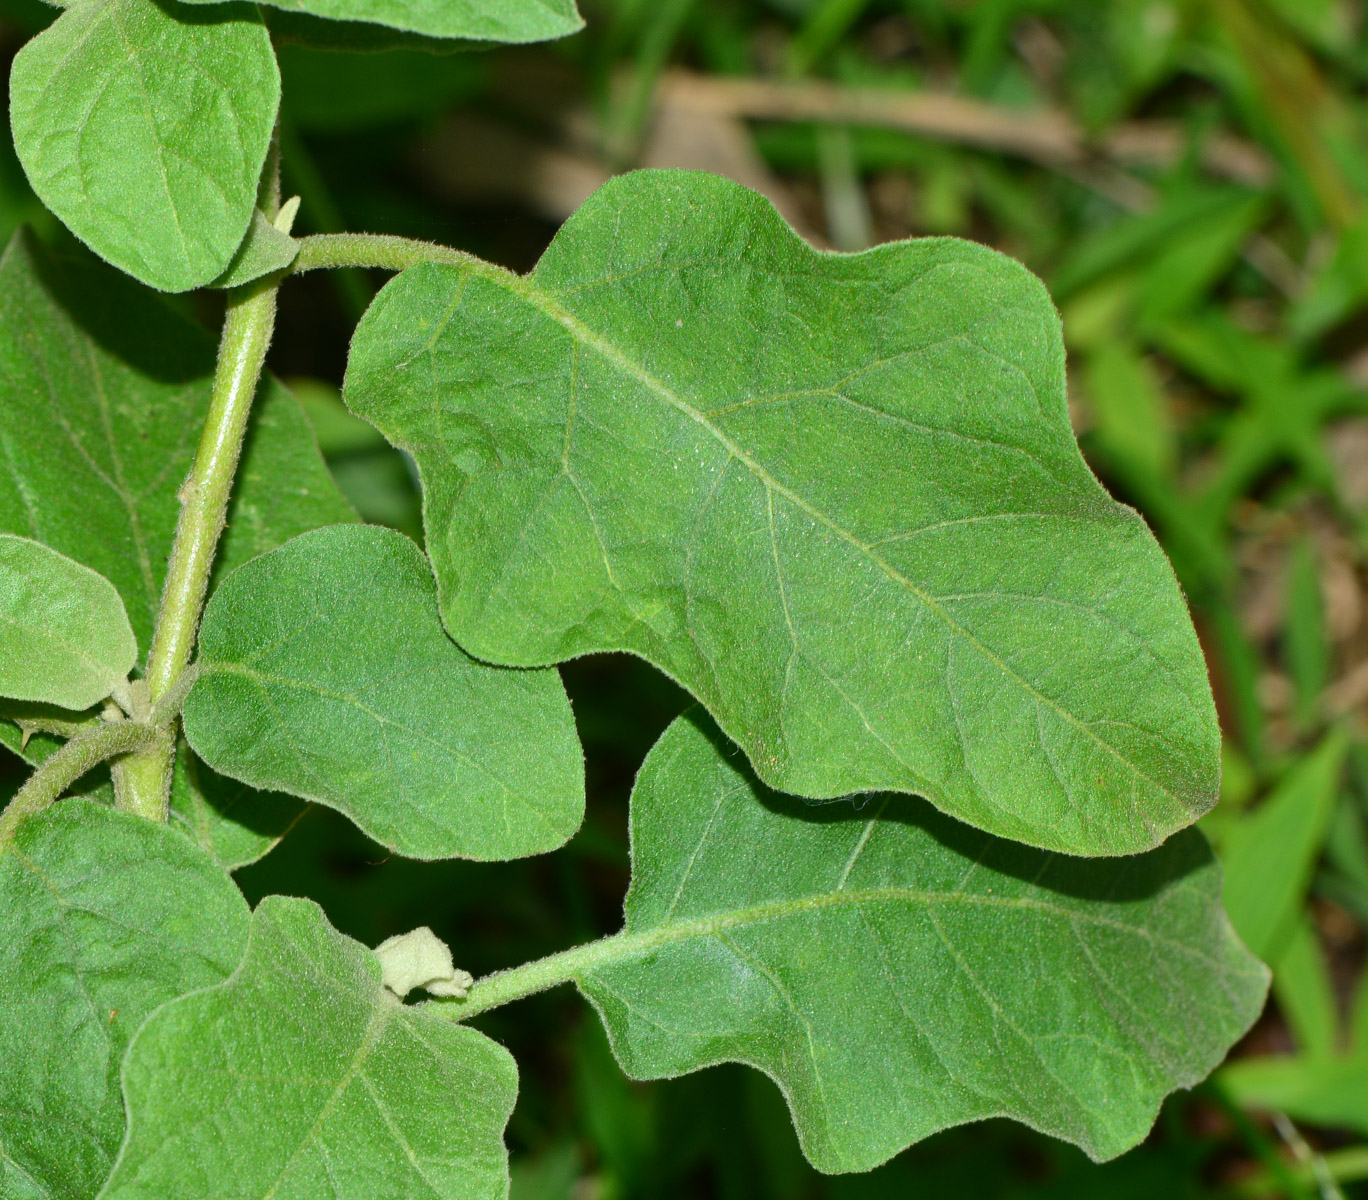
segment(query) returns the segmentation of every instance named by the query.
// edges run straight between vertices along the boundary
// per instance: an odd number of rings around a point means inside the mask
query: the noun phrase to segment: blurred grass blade
[[[1341,772],[1348,744],[1347,735],[1335,729],[1308,755],[1289,771],[1270,797],[1227,836],[1222,858],[1225,870],[1224,901],[1229,917],[1247,946],[1264,961],[1276,958],[1291,932],[1339,795]]]
[[[1368,1069],[1368,972],[1359,977],[1352,1011],[1349,1020],[1349,1053]]]
[[[1194,224],[1184,235],[1168,238],[1156,248],[1157,253],[1146,264],[1139,277],[1136,298],[1138,320],[1144,325],[1170,319],[1198,305],[1238,260],[1242,249],[1268,216],[1269,206],[1265,196],[1235,193],[1223,206]]]
[[[1286,597],[1287,613],[1283,648],[1285,663],[1296,692],[1295,718],[1299,727],[1306,728],[1314,717],[1321,694],[1330,679],[1331,651],[1325,627],[1325,610],[1319,558],[1313,545],[1304,537],[1294,544],[1289,560]]]
[[[1308,1056],[1271,1056],[1236,1059],[1220,1070],[1219,1081],[1234,1101],[1247,1108],[1281,1111],[1298,1120],[1331,1127],[1344,1127],[1368,1134],[1368,1072],[1361,1061],[1349,1058],[1315,1058]]]
[[[1136,473],[1165,478],[1171,476],[1177,457],[1177,444],[1169,409],[1155,368],[1133,345],[1120,340],[1104,342],[1086,361],[1089,406],[1093,419],[1092,437],[1109,460],[1119,462],[1128,475]]]
[[[1329,1151],[1321,1155],[1321,1161],[1332,1179],[1341,1184],[1356,1182],[1368,1179],[1368,1146],[1360,1145]],[[1277,1184],[1272,1172],[1261,1172],[1250,1177],[1228,1193],[1235,1196],[1264,1198],[1274,1194]],[[1310,1166],[1299,1166],[1292,1169],[1298,1182],[1310,1186],[1316,1182],[1315,1173]]]
[[[1316,930],[1308,914],[1303,911],[1293,923],[1287,939],[1273,962],[1273,993],[1301,1051],[1306,1054],[1321,1057],[1332,1055],[1338,1048],[1338,1017],[1333,982]]]

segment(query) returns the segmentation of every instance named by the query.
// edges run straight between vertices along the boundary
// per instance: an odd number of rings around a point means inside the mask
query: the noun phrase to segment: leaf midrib
[[[954,904],[1035,912],[1074,925],[1080,922],[1143,939],[1155,945],[1199,959],[1221,973],[1228,967],[1181,942],[1162,937],[1143,925],[1134,925],[1082,909],[1071,909],[1029,897],[925,889],[896,885],[849,890],[845,888],[795,897],[685,921],[670,922],[633,932],[629,926],[609,939],[583,947],[583,962],[576,976],[645,956],[672,943],[713,936],[738,927],[764,924],[802,914],[849,906],[859,909],[866,905],[899,904],[934,911],[936,907]]]
[[[367,1061],[387,1029],[391,1020],[399,1010],[397,1005],[391,1006],[381,997],[377,997],[367,1027],[357,1048],[309,1128],[290,1155],[275,1181],[263,1195],[263,1200],[272,1200],[304,1153],[316,1143],[338,1104],[357,1077],[362,1075]]]

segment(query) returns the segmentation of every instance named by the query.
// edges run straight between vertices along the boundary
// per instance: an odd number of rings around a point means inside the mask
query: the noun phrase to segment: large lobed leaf
[[[347,402],[416,458],[423,479],[425,529],[447,626],[466,651],[493,662],[532,667],[599,650],[629,650],[650,660],[698,696],[771,786],[818,799],[878,788],[919,793],[948,813],[999,835],[1071,853],[1131,853],[1154,846],[1215,803],[1220,742],[1202,656],[1172,571],[1138,514],[1108,498],[1082,460],[1069,427],[1060,323],[1043,286],[1020,265],[984,247],[952,239],[919,239],[853,255],[819,254],[800,240],[762,197],[712,175],[643,171],[605,184],[566,225],[528,278],[483,265],[422,265],[386,286],[355,333],[348,371]]]
[[[179,292],[211,282],[228,267],[249,228],[279,102],[280,82],[269,36],[254,7],[239,2],[201,11],[169,0],[78,0],[16,55],[10,78],[11,122],[16,151],[36,194],[74,233],[105,259],[155,288]]]
[[[206,607],[199,638],[199,676],[184,705],[184,729],[191,746],[212,768],[257,787],[283,791],[338,808],[378,841],[409,857],[505,859],[549,851],[564,843],[580,825],[584,808],[583,761],[570,708],[557,672],[500,670],[472,660],[451,641],[441,626],[430,564],[414,544],[400,532],[353,524],[311,531],[242,567],[226,578]]]
[[[120,596],[109,580],[40,543],[8,534],[0,534],[0,696],[82,710],[104,699],[128,674],[137,659],[137,645]]]
[[[13,843],[0,848],[0,913],[4,913],[4,934],[0,939],[0,1195],[89,1200],[109,1171],[124,1134],[125,1116],[117,1077],[125,1047],[146,1016],[164,1002],[186,992],[221,982],[238,964],[246,944],[250,912],[237,889],[212,859],[167,827],[84,800],[71,799],[20,824]]]
[[[128,1136],[101,1200],[227,1200],[268,1196],[276,1200],[370,1200],[399,1196],[441,1200],[496,1200],[508,1194],[508,1166],[502,1136],[518,1089],[515,1063],[502,1047],[476,1031],[403,1005],[382,986],[380,963],[370,950],[333,930],[311,901],[269,896],[257,907],[243,964],[226,983],[167,1005],[146,1022],[130,1049],[123,1074],[129,1114]]]
[[[1026,848],[970,830],[915,799],[872,796],[858,812],[845,805],[816,808],[766,790],[698,709],[672,725],[647,758],[632,797],[633,876],[622,939],[576,981],[599,1011],[623,1069],[636,1078],[664,1078],[728,1060],[748,1063],[774,1077],[788,1101],[804,1153],[822,1171],[865,1171],[939,1128],[1004,1115],[1078,1145],[1097,1160],[1118,1155],[1145,1137],[1165,1093],[1203,1079],[1259,1014],[1268,974],[1239,942],[1220,907],[1220,872],[1200,834],[1186,831],[1153,852],[1119,861],[1078,860]]]

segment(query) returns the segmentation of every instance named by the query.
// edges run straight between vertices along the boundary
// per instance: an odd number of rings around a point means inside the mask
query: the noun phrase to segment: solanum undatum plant
[[[504,1130],[518,1094],[513,1058],[467,1020],[545,988],[572,982],[596,1009],[625,1072],[649,1080],[740,1060],[775,1080],[809,1161],[823,1172],[865,1171],[947,1125],[1005,1115],[1108,1159],[1143,1139],[1165,1094],[1203,1079],[1261,1010],[1267,976],[1225,920],[1218,867],[1193,824],[1217,799],[1220,740],[1203,658],[1174,575],[1141,518],[1108,496],[1082,460],[1069,425],[1060,321],[1040,281],[1003,254],[954,238],[922,238],[848,255],[813,250],[756,194],[709,174],[648,170],[614,178],[569,219],[533,271],[521,277],[459,250],[377,234],[293,235],[296,200],[280,196],[276,39],[371,46],[439,39],[462,46],[565,36],[580,25],[570,0],[300,0],[275,7],[165,0],[76,0],[17,55],[10,86],[15,147],[37,195],[93,253],[49,250],[21,231],[0,264],[0,737],[34,769],[0,817],[0,1193],[9,1198],[500,1197],[509,1189]],[[584,812],[584,760],[556,664],[606,650],[641,656],[697,699],[648,753],[630,800],[632,874],[621,933],[475,980],[426,928],[371,949],[335,930],[314,902],[271,895],[251,911],[229,872],[267,853],[309,801],[336,809],[397,855],[494,861],[554,852],[575,834]],[[354,331],[346,403],[417,464],[425,543],[359,521],[330,478],[299,404],[264,368],[280,288],[303,271],[353,267],[395,271]],[[218,343],[157,293],[223,287],[227,311]]]

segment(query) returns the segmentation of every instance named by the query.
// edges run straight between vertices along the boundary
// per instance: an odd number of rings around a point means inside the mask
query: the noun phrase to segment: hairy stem
[[[810,900],[788,902],[732,913],[658,926],[636,933],[623,932],[551,955],[545,958],[476,980],[463,1000],[429,1002],[427,1007],[438,1014],[458,1021],[567,982],[575,982],[588,971],[648,954],[666,944],[712,935],[726,928],[813,905]]]
[[[273,332],[279,276],[272,275],[230,291],[208,414],[191,471],[180,493],[182,507],[170,559],[146,674],[152,708],[175,692],[192,654],[218,541],[223,529],[251,406]],[[124,764],[120,805],[149,817],[165,821],[175,738],[166,736],[151,750]]]
[[[577,979],[588,970],[641,950],[625,944],[641,940],[622,933],[611,937],[556,953],[545,958],[487,976],[474,982],[465,999],[430,1001],[423,1007],[458,1022],[488,1010]]]
[[[146,749],[156,741],[159,731],[141,723],[118,721],[79,734],[48,758],[38,767],[0,815],[0,849],[9,843],[22,819],[46,809],[84,773],[100,763],[127,752]]]
[[[170,560],[146,676],[154,705],[173,688],[190,659],[217,544],[225,522],[232,487],[251,406],[274,327],[278,279],[272,277],[230,292],[208,416],[189,477],[181,491],[182,508]]]
[[[401,271],[413,266],[430,262],[487,266],[480,258],[465,252],[433,243],[389,235],[340,233],[313,235],[300,239],[300,250],[292,269],[294,274],[322,268],[374,268],[392,271]]]

